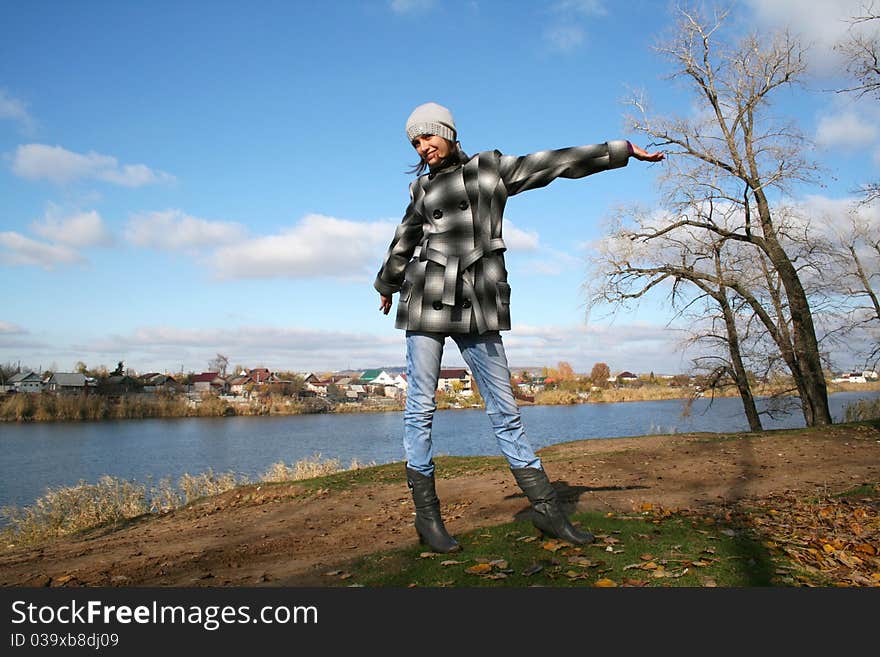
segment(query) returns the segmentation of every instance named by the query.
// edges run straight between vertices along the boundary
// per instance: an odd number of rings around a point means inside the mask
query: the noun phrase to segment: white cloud
[[[312,214],[305,217],[295,226],[275,235],[261,237],[219,249],[212,259],[212,265],[220,278],[331,277],[345,279],[355,279],[378,270],[380,259],[391,240],[396,224],[391,222],[356,222],[322,215]]]
[[[832,72],[839,64],[838,56],[833,52],[833,45],[845,37],[852,17],[864,14],[865,0],[812,0],[808,2],[801,0],[747,0],[746,4],[753,9],[755,20],[764,27],[775,28],[788,27],[796,35],[801,37],[805,43],[813,46],[809,54],[814,64],[824,72]]]
[[[539,237],[537,231],[528,231],[517,228],[511,221],[505,219],[503,230],[503,238],[506,246],[509,250],[522,251],[535,251],[539,246]]]
[[[195,329],[167,326],[143,327],[123,335],[113,335],[61,347],[75,361],[114,363],[123,358],[127,366],[143,371],[180,369],[201,371],[218,352],[230,356],[230,366],[237,364],[298,371],[324,371],[403,366],[405,359],[403,332],[392,329],[381,333],[249,325],[240,327]],[[605,362],[615,371],[626,369],[636,372],[677,373],[689,367],[688,354],[682,352],[678,332],[659,325],[618,322],[608,326],[592,325],[545,326],[515,325],[503,338],[511,367],[554,366],[560,361],[568,361],[576,371],[588,373],[596,362]],[[463,366],[458,349],[449,340],[444,357],[445,366]]]
[[[821,117],[818,124],[815,140],[818,145],[825,147],[854,148],[867,146],[877,138],[878,130],[875,123],[864,118],[851,111]]]
[[[21,327],[13,323],[0,320],[0,335],[18,335],[27,333],[27,331]]]
[[[551,49],[560,52],[569,52],[575,49],[583,43],[585,38],[584,31],[579,26],[571,24],[565,25],[555,25],[547,28],[544,32],[544,39]]]
[[[564,274],[569,274],[573,271],[585,270],[586,264],[583,258],[579,258],[563,251],[542,246],[538,251],[538,257],[526,260],[515,260],[511,258],[511,266],[516,261],[518,270],[525,270],[527,274],[534,275],[558,276]]]
[[[603,0],[559,0],[553,7],[554,10],[562,12],[569,12],[592,16],[603,16],[608,14],[607,9],[605,8]]]
[[[395,331],[382,335],[344,331],[264,326],[245,326],[234,328],[191,329],[167,326],[140,328],[127,335],[114,335],[71,346],[70,351],[87,360],[114,362],[123,356],[127,364],[142,371],[183,368],[201,371],[218,352],[230,355],[230,365],[261,366],[299,371],[378,367],[402,362],[404,356],[403,335]]]
[[[171,182],[175,178],[167,173],[152,169],[142,164],[120,164],[115,157],[91,152],[84,154],[76,153],[57,146],[50,146],[43,144],[29,144],[19,146],[14,155],[12,168],[15,175],[34,180],[44,179],[58,184],[70,182],[81,179],[93,179],[129,187],[137,187],[150,184]]]
[[[614,372],[625,369],[638,373],[678,373],[690,367],[689,355],[682,343],[683,334],[673,328],[642,322],[615,322],[611,324],[583,324],[564,326],[539,326],[515,324],[510,332],[504,335],[505,347],[512,367],[519,366],[555,365],[559,361],[569,362],[576,371],[588,373],[596,362],[605,362]]]
[[[433,7],[435,3],[435,0],[391,0],[389,4],[392,10],[396,13],[400,14],[413,13],[427,10]]]
[[[0,265],[11,266],[21,266],[32,265],[41,267],[48,270],[53,268],[57,265],[82,263],[86,260],[72,249],[66,246],[40,242],[29,238],[15,232],[1,232],[0,237],[0,249],[5,249],[0,251]]]
[[[125,239],[136,246],[165,250],[183,250],[204,247],[213,247],[238,241],[244,239],[246,229],[240,224],[232,222],[211,221],[188,215],[177,209],[134,215],[128,222],[125,229]]]
[[[58,206],[50,205],[49,209],[43,219],[36,221],[32,224],[32,230],[37,234],[51,241],[74,247],[106,246],[112,243],[112,237],[99,214],[95,211],[75,213],[64,217]]]
[[[33,132],[35,127],[35,121],[29,114],[25,104],[21,101],[11,96],[4,90],[0,88],[0,120],[11,120],[17,122],[20,128],[24,133],[29,134]]]

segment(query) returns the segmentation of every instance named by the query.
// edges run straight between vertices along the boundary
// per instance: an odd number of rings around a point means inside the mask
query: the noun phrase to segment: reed
[[[0,508],[0,515],[8,520],[7,526],[0,530],[0,540],[6,549],[38,545],[96,527],[117,525],[125,521],[147,514],[160,514],[169,512],[206,497],[218,495],[249,483],[248,477],[229,472],[217,473],[210,470],[196,475],[185,473],[175,483],[169,478],[164,478],[155,484],[141,484],[110,476],[103,476],[94,485],[81,480],[75,486],[51,488],[30,506],[20,507],[11,506]],[[289,465],[280,462],[272,464],[258,479],[262,482],[297,481],[375,466],[375,461],[364,465],[354,459],[346,469],[338,459],[323,459],[320,453]]]
[[[847,405],[844,411],[844,422],[853,422],[875,420],[880,419],[880,398],[871,400],[863,399]]]
[[[274,482],[297,481],[329,475],[346,470],[350,471],[375,466],[375,462],[364,464],[359,463],[356,459],[352,461],[348,468],[343,468],[339,459],[322,459],[321,454],[316,454],[309,458],[298,461],[291,467],[282,462],[274,462],[259,480],[266,482]]]

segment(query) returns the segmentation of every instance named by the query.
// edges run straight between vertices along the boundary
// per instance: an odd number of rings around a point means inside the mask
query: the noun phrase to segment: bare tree
[[[867,332],[869,345],[865,354],[866,364],[876,368],[880,355],[880,266],[880,208],[857,203],[842,222],[839,217],[828,218],[827,224],[834,227],[829,249],[834,267],[834,284],[843,306],[836,331],[844,337],[859,336]]]
[[[854,81],[851,86],[838,90],[839,93],[849,93],[861,98],[866,96],[880,99],[880,28],[880,11],[872,3],[862,9],[862,13],[851,18],[847,36],[834,47],[844,57],[845,73]],[[864,201],[868,203],[880,199],[880,182],[873,181],[863,185]]]
[[[774,94],[798,81],[805,72],[804,49],[789,33],[779,33],[768,39],[753,33],[736,44],[725,42],[719,34],[727,13],[721,13],[710,23],[695,12],[681,9],[675,37],[657,49],[673,63],[676,74],[696,95],[696,116],[673,118],[650,116],[642,99],[632,100],[639,113],[631,119],[633,129],[650,137],[655,145],[668,148],[669,157],[662,183],[669,215],[640,238],[648,241],[667,235],[701,235],[704,242],[715,240],[747,246],[766,263],[780,284],[780,300],[787,319],[771,323],[790,332],[792,350],[790,365],[800,395],[807,426],[832,423],[817,337],[808,297],[794,261],[786,250],[787,238],[776,214],[779,194],[797,182],[814,181],[817,167],[804,157],[806,140],[792,123],[780,120],[767,111]],[[716,221],[714,213],[702,210],[707,204],[726,205],[725,222]],[[725,286],[739,294],[734,281],[725,281]]]
[[[218,353],[215,358],[209,361],[208,370],[218,372],[221,377],[225,377],[229,359],[225,355]]]
[[[655,217],[630,211],[630,217],[637,217],[638,227],[633,229],[620,227],[607,239],[594,263],[600,275],[595,278],[603,282],[593,291],[592,303],[610,303],[618,309],[624,303],[640,299],[651,290],[665,283],[671,283],[669,290],[671,305],[679,317],[686,317],[690,344],[701,344],[712,352],[697,358],[694,364],[706,373],[706,384],[712,393],[732,382],[739,392],[750,428],[756,432],[762,428],[743,355],[740,327],[742,314],[740,307],[748,305],[740,298],[745,294],[755,297],[749,289],[745,263],[733,253],[723,254],[725,247],[728,251],[743,250],[736,244],[727,244],[726,240],[714,234],[688,231],[671,231],[659,235],[652,228]],[[710,204],[708,219],[715,213]],[[768,313],[763,313],[766,320],[772,322]]]

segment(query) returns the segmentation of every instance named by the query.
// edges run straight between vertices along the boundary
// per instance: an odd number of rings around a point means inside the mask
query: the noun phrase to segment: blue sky
[[[2,2],[0,12],[0,361],[66,371],[79,361],[114,368],[118,360],[137,371],[203,371],[218,352],[241,366],[303,371],[394,366],[404,363],[404,337],[381,312],[372,282],[405,205],[414,153],[405,138],[404,123],[413,106],[436,101],[452,109],[464,151],[496,149],[512,155],[624,137],[646,145],[626,128],[624,100],[631,89],[644,90],[658,111],[687,114],[692,97],[666,77],[671,68],[652,48],[673,24],[672,6],[664,2],[595,0],[499,1],[385,0],[370,2]],[[514,330],[503,334],[512,367],[553,365],[564,359],[580,372],[603,360],[614,370],[677,372],[687,368],[662,295],[612,319],[584,317],[587,245],[601,237],[603,219],[624,202],[656,203],[658,166],[632,161],[628,167],[577,181],[565,180],[511,199],[504,217]],[[880,141],[875,106],[833,93],[836,58],[830,47],[862,4],[857,0],[748,0],[735,5],[730,30],[749,25],[768,30],[786,25],[812,43],[810,83],[781,106],[817,144],[815,155],[831,172],[824,187],[799,190],[803,198],[831,205],[846,202],[859,182],[877,178]],[[463,362],[450,341],[444,363],[452,367]]]

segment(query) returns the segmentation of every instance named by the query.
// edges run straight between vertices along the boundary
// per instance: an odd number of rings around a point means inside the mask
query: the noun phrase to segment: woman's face
[[[417,136],[412,142],[412,144],[422,160],[432,167],[441,162],[452,153],[452,144],[444,138],[437,135],[426,135]]]

